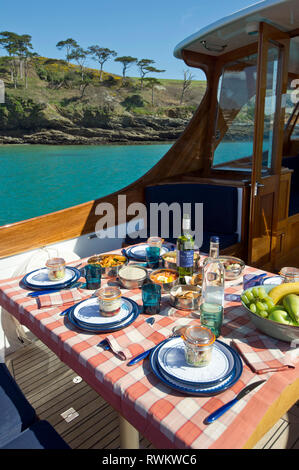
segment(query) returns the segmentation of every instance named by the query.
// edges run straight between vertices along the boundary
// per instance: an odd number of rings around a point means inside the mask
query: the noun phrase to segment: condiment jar
[[[117,287],[112,286],[110,287],[104,287],[99,289],[96,294],[98,299],[99,304],[99,308],[103,316],[113,316],[120,310],[121,304],[121,290]]]
[[[46,263],[46,267],[48,268],[48,274],[49,280],[54,281],[60,280],[64,278],[65,276],[65,260],[62,258],[50,258],[52,259],[48,259]]]
[[[299,282],[299,270],[298,268],[290,267],[283,267],[279,273],[281,278],[282,278],[283,283],[295,282]]]
[[[199,326],[190,326],[185,329],[182,336],[185,346],[185,355],[186,361],[189,365],[197,367],[204,367],[208,365],[211,361],[213,345],[216,338],[214,334],[211,330],[205,327]]]

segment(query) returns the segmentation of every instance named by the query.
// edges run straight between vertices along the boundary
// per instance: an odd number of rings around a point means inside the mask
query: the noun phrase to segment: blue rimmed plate
[[[104,327],[109,326],[109,327],[125,321],[132,315],[134,309],[136,308],[134,304],[128,299],[124,297],[121,298],[121,306],[119,311],[114,316],[110,317],[106,317],[101,314],[99,307],[98,299],[95,297],[91,297],[87,299],[82,301],[74,306],[73,311],[73,315],[77,322],[84,325],[89,326]]]
[[[147,243],[143,243],[145,244],[142,244],[126,248],[125,251],[127,257],[134,260],[139,261],[146,261],[146,249],[149,245]],[[160,252],[161,256],[166,253],[170,251],[169,247],[165,245],[162,245]]]
[[[49,281],[47,268],[41,268],[33,271],[29,273],[24,276],[21,282],[24,286],[32,290],[57,289],[61,288],[62,289],[69,286],[73,283],[77,281],[81,276],[81,272],[76,268],[66,266],[66,274],[64,278],[58,281]]]
[[[139,315],[139,311],[138,304],[132,300],[128,298],[123,297],[121,298],[132,304],[132,310],[129,316],[124,320],[118,323],[111,325],[107,324],[103,325],[88,325],[77,321],[73,314],[74,306],[68,311],[67,316],[70,322],[75,326],[87,332],[95,333],[106,333],[116,331],[124,328],[128,326],[136,320]]]
[[[184,384],[176,379],[165,374],[159,366],[159,362],[157,358],[160,349],[165,342],[163,342],[152,351],[150,358],[150,364],[153,372],[162,382],[171,388],[188,395],[201,396],[212,396],[220,393],[226,390],[235,384],[239,379],[243,370],[243,365],[239,354],[230,347],[225,345],[230,351],[234,358],[234,367],[230,375],[224,380],[211,386],[206,386],[195,384]]]
[[[235,360],[233,354],[224,343],[217,341],[214,344],[211,361],[206,367],[195,367],[188,364],[185,358],[185,347],[184,342],[181,337],[174,337],[165,342],[159,349],[157,356],[157,360],[160,368],[166,376],[173,378],[183,384],[192,385],[197,384],[201,386],[213,386],[227,379],[231,374],[235,366]]]

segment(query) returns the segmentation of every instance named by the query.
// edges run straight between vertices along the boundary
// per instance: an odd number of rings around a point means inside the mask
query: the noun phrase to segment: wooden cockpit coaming
[[[257,37],[256,42],[227,53],[223,53],[219,57],[183,50],[182,57],[187,66],[203,69],[207,80],[206,92],[198,108],[183,133],[159,162],[144,175],[136,181],[121,190],[104,197],[46,215],[0,227],[0,258],[5,257],[90,233],[94,233],[96,224],[99,218],[96,209],[100,202],[111,203],[116,209],[119,195],[126,195],[127,205],[136,202],[145,202],[144,190],[146,186],[170,182],[195,182],[206,184],[236,186],[243,189],[242,220],[242,233],[241,242],[224,251],[240,256],[247,262],[248,254],[250,221],[249,216],[250,209],[251,179],[250,158],[246,157],[213,167],[213,156],[215,150],[227,132],[230,123],[238,113],[243,104],[239,102],[240,109],[232,109],[230,116],[221,114],[217,99],[218,85],[224,66],[259,53],[260,44]],[[279,194],[284,190],[284,197],[277,197],[280,202],[277,233],[272,235],[278,238],[278,245],[282,246],[281,239],[289,236],[287,231],[294,230],[299,237],[299,213],[291,218],[291,228],[287,229],[289,222],[287,211],[289,189],[286,184],[290,185],[291,170],[280,168],[282,153],[277,163],[278,184],[282,185]],[[299,154],[299,142],[291,139],[290,125],[284,135],[284,155]],[[276,39],[284,40],[286,33],[278,31],[267,24],[264,28],[261,23],[260,35],[272,36]],[[287,247],[283,249],[283,256],[278,257],[286,262],[293,244],[284,242]],[[223,168],[229,164],[235,167],[235,171],[228,171]],[[250,94],[255,95],[256,86],[249,86]],[[267,268],[277,268],[281,261],[271,265],[267,264]],[[245,61],[235,66],[241,68],[249,64]],[[298,32],[294,31],[288,35],[293,38]],[[281,200],[285,200],[285,207],[281,207]],[[122,222],[117,219],[117,209],[115,224]],[[281,118],[278,125],[284,126]],[[248,165],[247,172],[241,171]]]

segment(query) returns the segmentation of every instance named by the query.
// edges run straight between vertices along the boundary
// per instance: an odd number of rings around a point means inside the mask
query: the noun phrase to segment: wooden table
[[[0,281],[0,304],[22,324],[26,326],[54,352],[59,358],[79,375],[120,413],[121,444],[123,448],[138,448],[138,431],[158,448],[202,449],[207,448],[251,448],[299,398],[299,366],[280,372],[266,373],[259,377],[244,363],[243,372],[239,380],[229,389],[213,397],[196,397],[186,396],[166,386],[154,375],[147,360],[130,367],[122,360],[110,351],[103,350],[98,344],[107,335],[86,333],[73,326],[67,318],[60,315],[65,308],[63,305],[49,308],[38,308],[36,300],[27,296],[28,291],[20,286],[20,277]],[[233,338],[241,338],[257,332],[239,301],[227,300],[225,304],[225,312],[221,340],[229,345]],[[210,425],[204,425],[204,418],[222,404],[232,399],[245,385],[261,378],[267,378],[265,384],[249,394],[214,423]],[[153,327],[166,336],[172,331],[173,325],[179,322],[170,317],[174,310],[164,297],[160,315],[156,315],[156,321]],[[132,299],[141,305],[141,291],[137,289],[131,291],[123,290],[123,295]],[[226,294],[239,294],[242,290],[242,282],[226,286]],[[247,266],[244,273],[260,273],[264,272]],[[134,324],[143,321],[146,317],[141,314]]]

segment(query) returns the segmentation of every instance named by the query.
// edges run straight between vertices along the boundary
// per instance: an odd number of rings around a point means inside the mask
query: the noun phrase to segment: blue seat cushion
[[[238,205],[238,195],[237,188],[225,186],[218,186],[205,184],[192,183],[170,184],[150,186],[145,188],[145,197],[148,215],[151,202],[159,204],[163,202],[169,205],[174,202],[180,203],[182,213],[184,203],[190,203],[194,206],[197,203],[203,203],[203,231],[226,234],[235,233],[237,229]],[[195,207],[192,207],[191,220],[193,216],[194,221]]]
[[[71,449],[68,445],[50,424],[49,422],[45,421],[38,421],[24,431],[18,435],[13,439],[0,448],[4,449]]]
[[[34,408],[30,404],[15,381],[4,363],[0,363],[0,446],[1,446],[10,440],[16,435],[23,431],[35,422],[37,418]]]
[[[282,162],[282,166],[286,167],[290,169],[294,170],[291,177],[290,195],[289,210],[289,216],[299,213],[299,154],[295,157],[287,157],[283,158]]]
[[[191,203],[191,224],[195,219],[195,203],[203,203],[203,236],[203,243],[200,248],[202,252],[210,251],[207,247],[211,235],[217,235],[220,239],[220,249],[223,249],[238,242],[237,226],[238,208],[238,195],[237,188],[194,183],[183,183],[181,184],[170,184],[150,186],[145,188],[145,196],[147,212],[147,236],[154,235],[163,236],[161,228],[161,213],[158,213],[158,226],[155,234],[151,229],[150,212],[151,204],[158,204],[165,203],[170,207],[173,202],[179,203],[182,217],[184,203]],[[173,228],[174,224],[172,211],[169,210],[169,237],[164,236],[165,240],[172,243],[176,243],[176,239]],[[147,241],[147,237],[142,238],[140,237],[132,239],[128,234],[125,241],[128,245]],[[194,226],[190,227],[194,230],[199,228]]]

